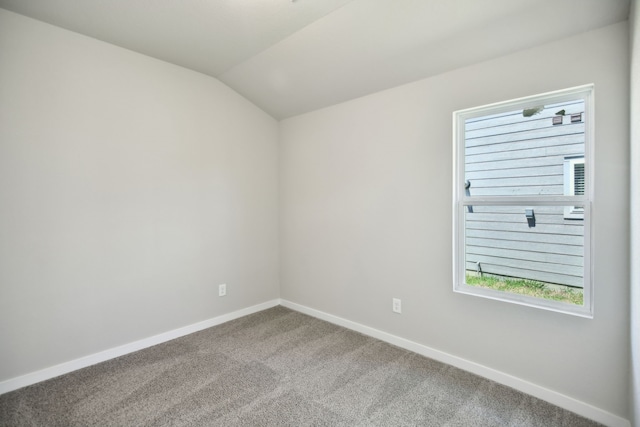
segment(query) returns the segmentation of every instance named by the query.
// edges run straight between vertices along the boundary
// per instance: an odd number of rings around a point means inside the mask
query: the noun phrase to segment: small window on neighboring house
[[[583,156],[575,158],[565,158],[563,170],[564,180],[564,194],[567,196],[583,196],[585,193],[585,171],[584,158]],[[584,219],[584,206],[566,206],[564,215],[565,219],[575,219],[580,220]]]
[[[593,85],[588,85],[454,112],[454,250],[454,287],[455,292],[588,317],[593,315],[591,268],[591,207],[593,191]],[[560,120],[567,115],[571,120]]]

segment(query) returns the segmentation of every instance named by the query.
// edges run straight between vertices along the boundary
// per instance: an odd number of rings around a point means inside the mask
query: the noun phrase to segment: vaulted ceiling
[[[625,20],[629,12],[629,0],[276,0],[0,0],[0,7],[147,55],[192,69],[219,79],[278,119],[289,117],[557,39]],[[587,45],[575,49],[588,49]]]

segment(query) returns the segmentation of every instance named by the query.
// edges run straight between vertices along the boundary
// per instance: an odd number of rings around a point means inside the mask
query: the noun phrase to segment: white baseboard
[[[281,300],[277,299],[222,315],[200,322],[163,333],[147,338],[63,363],[24,375],[0,382],[0,394],[2,394],[74,371],[83,368],[121,356],[177,338],[205,329],[251,314],[279,305]]]
[[[630,421],[621,417],[603,410],[594,406],[557,392],[474,362],[440,351],[418,343],[375,329],[364,325],[286,300],[281,300],[280,305],[291,309],[367,335],[433,359],[456,367],[510,387],[590,419],[611,427],[631,427]]]

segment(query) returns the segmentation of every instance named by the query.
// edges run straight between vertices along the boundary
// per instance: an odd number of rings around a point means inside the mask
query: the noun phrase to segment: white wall
[[[278,298],[277,219],[277,121],[215,79],[0,9],[0,381],[256,304]],[[228,284],[228,296],[220,299],[217,294],[217,283]]]
[[[286,300],[372,327],[483,365],[564,394],[628,419],[629,313],[629,179],[628,155],[629,95],[628,23],[622,23],[337,105],[281,122],[280,171],[280,203],[281,296]],[[594,232],[595,316],[593,320],[452,293],[452,111],[460,109],[595,82],[596,111]],[[403,315],[391,312],[391,297],[402,298]]]
[[[640,211],[640,9],[636,0],[631,5],[630,19],[631,29],[631,117],[631,201],[631,261],[631,351],[632,389],[630,394],[632,403],[632,409],[634,425],[640,427],[640,215],[637,215]]]

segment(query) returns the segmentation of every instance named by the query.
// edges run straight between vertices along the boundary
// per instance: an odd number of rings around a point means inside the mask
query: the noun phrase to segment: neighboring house
[[[467,120],[465,128],[465,188],[470,196],[578,195],[584,193],[585,114],[583,100],[537,107]],[[570,206],[469,206],[466,213],[466,267],[468,271],[529,279],[583,288],[584,235],[583,208]]]

